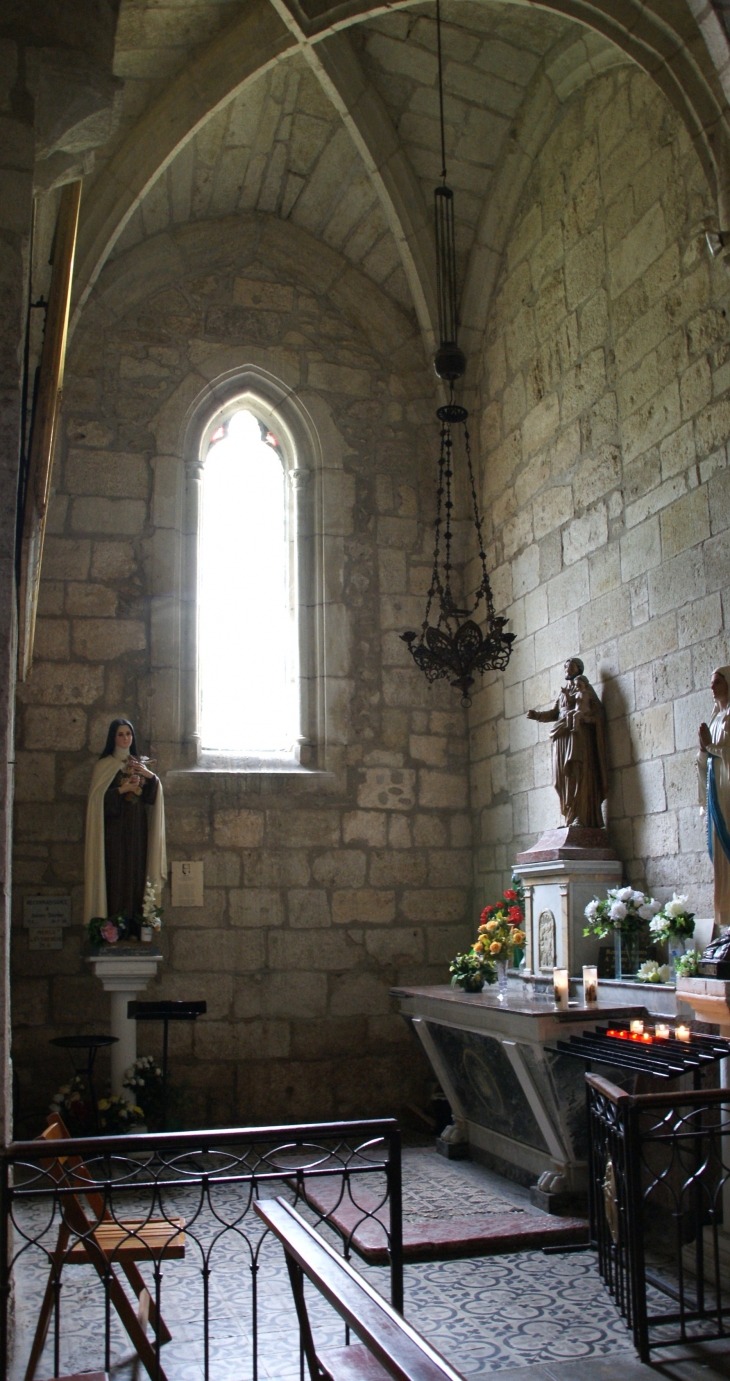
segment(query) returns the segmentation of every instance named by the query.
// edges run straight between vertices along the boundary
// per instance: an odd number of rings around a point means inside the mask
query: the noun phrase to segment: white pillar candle
[[[556,1007],[562,1010],[566,1010],[568,1006],[569,986],[569,977],[567,968],[559,968],[555,967],[553,971],[554,999]]]
[[[691,1034],[690,1029],[684,1025],[678,1025],[675,1031],[675,1036],[677,1040],[689,1042]]]
[[[630,1023],[630,1030],[631,1034],[642,1035],[644,1031],[644,1024],[642,1020],[634,1019]]]
[[[591,965],[584,965],[582,969],[583,982],[584,1005],[596,1004],[598,996],[598,977],[597,966]]]
[[[655,1037],[658,1039],[668,1039],[670,1035],[670,1029],[667,1024],[659,1023],[655,1027]]]

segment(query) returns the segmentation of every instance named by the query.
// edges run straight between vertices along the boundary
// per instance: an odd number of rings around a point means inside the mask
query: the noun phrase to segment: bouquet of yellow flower
[[[511,962],[515,947],[523,947],[526,937],[521,925],[523,914],[518,904],[506,896],[503,900],[495,905],[485,907],[481,914],[478,938],[474,946],[475,952],[483,954],[494,962]]]

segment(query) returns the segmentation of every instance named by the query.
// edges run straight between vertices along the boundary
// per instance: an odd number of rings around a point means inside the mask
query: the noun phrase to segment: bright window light
[[[271,753],[292,751],[291,635],[284,466],[275,436],[265,431],[253,413],[242,408],[214,431],[203,469],[199,565],[199,641],[201,700],[201,745],[204,750],[244,753]]]

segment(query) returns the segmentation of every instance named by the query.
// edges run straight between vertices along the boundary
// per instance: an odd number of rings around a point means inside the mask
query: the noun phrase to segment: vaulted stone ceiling
[[[397,243],[374,181],[326,86],[297,51],[247,85],[235,99],[213,114],[181,149],[148,190],[112,250],[112,257],[170,224],[256,209],[290,218],[348,256],[400,303],[413,310],[414,302]],[[563,98],[592,73],[625,57],[618,48],[569,20],[502,3],[444,0],[442,29],[448,177],[456,192],[458,269],[462,284],[484,202],[507,139],[541,65]],[[422,196],[419,217],[427,220],[441,162],[438,108],[435,7],[432,2],[365,20],[340,37],[382,104]],[[121,12],[115,69],[125,80],[123,114],[116,140],[117,146],[147,104],[241,8],[235,1],[167,7],[128,0]]]
[[[347,255],[403,305],[416,311],[428,345],[434,326],[432,194],[440,169],[434,0],[377,11],[351,0],[329,8],[287,0],[122,0],[114,69],[123,82],[119,127],[86,181],[77,266],[79,306],[106,259],[171,223],[256,209],[291,219]],[[500,252],[532,140],[545,138],[562,105],[584,83],[616,62],[644,59],[667,90],[677,56],[667,24],[690,22],[686,3],[666,0],[651,17],[653,48],[614,21],[610,0],[581,0],[539,8],[525,0],[442,0],[447,171],[456,192],[458,266],[468,327],[478,330],[475,283],[489,278]],[[713,124],[704,75],[697,89],[706,106],[705,131]],[[566,9],[596,24],[595,28],[553,11]],[[657,5],[626,1],[644,17]]]

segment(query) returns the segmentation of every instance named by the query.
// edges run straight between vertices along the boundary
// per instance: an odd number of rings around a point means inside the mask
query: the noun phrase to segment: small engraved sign
[[[63,946],[63,927],[59,924],[44,925],[40,924],[34,924],[29,927],[29,950],[61,950]]]
[[[171,879],[172,885],[171,906],[176,907],[202,907],[204,903],[203,889],[204,885],[204,865],[202,861],[187,861],[185,862],[173,862],[171,866]]]
[[[69,895],[64,896],[50,896],[26,897],[24,901],[24,923],[26,927],[66,926],[71,926],[71,900]]]

